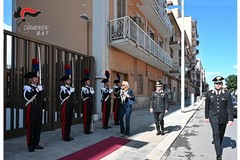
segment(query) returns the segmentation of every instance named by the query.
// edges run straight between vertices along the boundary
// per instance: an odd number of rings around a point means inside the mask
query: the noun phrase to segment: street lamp
[[[184,0],[182,0],[182,5],[180,6],[182,6],[181,10],[182,18],[181,36],[181,111],[184,112],[185,106],[185,52],[184,54],[185,50],[184,47],[185,43],[184,38],[185,34],[184,29]]]
[[[87,56],[89,56],[89,22],[91,19],[88,15],[84,13],[85,14],[81,14],[80,17],[85,20],[87,21]]]

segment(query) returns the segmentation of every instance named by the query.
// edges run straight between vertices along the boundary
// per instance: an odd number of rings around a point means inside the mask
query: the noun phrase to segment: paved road
[[[210,124],[206,123],[205,124],[204,113],[204,104],[203,104],[194,115],[192,119],[190,119],[190,120],[181,133],[178,137],[163,156],[160,160],[215,160],[216,158],[215,152],[213,144],[211,144],[212,140],[212,133]],[[233,126],[227,127],[225,135],[223,142],[223,160],[236,160],[237,158],[237,144],[236,146],[237,138],[237,119],[235,119],[234,124]]]

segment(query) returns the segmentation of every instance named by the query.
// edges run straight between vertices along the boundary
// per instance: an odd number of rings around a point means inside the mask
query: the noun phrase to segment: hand
[[[205,122],[208,123],[209,123],[209,119],[205,119]]]
[[[112,93],[113,91],[113,89],[109,89],[109,93]]]
[[[168,110],[165,110],[165,113],[168,113]]]
[[[37,91],[38,92],[43,90],[43,86],[42,85],[38,85],[36,89]]]
[[[75,88],[71,87],[70,90],[71,93],[75,92]]]
[[[94,90],[91,86],[90,91],[91,92],[89,93],[94,94]]]
[[[228,124],[226,125],[230,126],[233,125],[233,121],[228,121]]]
[[[153,113],[153,108],[150,108],[150,113]]]

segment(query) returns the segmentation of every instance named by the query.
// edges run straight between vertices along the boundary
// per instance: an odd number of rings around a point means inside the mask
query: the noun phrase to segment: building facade
[[[190,94],[195,93],[197,86],[196,63],[196,56],[199,52],[197,46],[199,45],[197,29],[197,21],[190,16],[182,17],[179,9],[174,9],[174,5],[180,5],[179,1],[151,0],[73,0],[67,2],[63,0],[41,0],[29,1],[19,0],[14,2],[13,11],[17,15],[18,9],[21,14],[13,19],[13,31],[19,34],[67,49],[63,54],[70,53],[76,57],[74,63],[80,63],[79,78],[81,77],[84,67],[90,67],[95,91],[95,114],[101,114],[101,91],[102,85],[101,81],[104,77],[105,70],[109,70],[111,86],[113,86],[113,82],[116,77],[116,73],[120,74],[121,80],[127,80],[134,92],[137,99],[137,104],[135,108],[143,108],[149,106],[149,98],[154,90],[156,81],[160,80],[164,83],[164,88],[169,92],[171,103],[179,102],[181,97],[180,89],[181,83],[180,75],[181,59],[181,21],[184,17],[185,53],[185,64],[186,68],[185,81],[186,98],[190,98]],[[87,59],[90,57],[92,63],[90,66],[86,64],[88,60],[85,61],[83,66],[80,62],[82,58],[77,58],[78,54]],[[57,59],[63,62],[69,61],[61,52],[57,54],[62,58]],[[54,72],[48,74],[55,74]]]

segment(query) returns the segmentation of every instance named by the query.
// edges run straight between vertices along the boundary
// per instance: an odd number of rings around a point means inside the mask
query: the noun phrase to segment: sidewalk
[[[114,152],[101,159],[104,160],[136,160],[134,159],[143,160],[156,160],[160,159],[181,132],[184,127],[196,111],[196,109],[205,101],[202,100],[193,106],[184,107],[186,111],[182,114],[180,105],[170,106],[169,111],[165,116],[165,136],[157,136],[156,133],[153,115],[149,112],[149,108],[139,110],[135,110],[132,112],[131,121],[130,137],[127,138],[132,140],[127,144]],[[40,160],[54,160],[62,157],[84,148],[100,141],[111,136],[120,137],[120,131],[119,126],[113,125],[113,120],[111,117],[110,121],[110,125],[112,128],[106,130],[101,128],[101,121],[94,122],[94,133],[89,135],[83,134],[83,125],[81,124],[72,126],[72,130],[71,135],[74,139],[73,141],[67,142],[61,140],[61,130],[59,129],[53,131],[43,132],[41,135],[40,145],[44,146],[44,150],[37,150],[31,153],[27,150],[26,142],[26,138],[25,136],[14,139],[4,141],[4,159],[11,160],[27,159]]]

